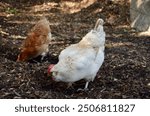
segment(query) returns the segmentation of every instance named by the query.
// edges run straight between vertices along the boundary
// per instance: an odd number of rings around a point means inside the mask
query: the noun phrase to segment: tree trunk
[[[135,28],[140,31],[147,31],[150,27],[150,0],[131,0],[130,9],[131,26],[131,27]]]

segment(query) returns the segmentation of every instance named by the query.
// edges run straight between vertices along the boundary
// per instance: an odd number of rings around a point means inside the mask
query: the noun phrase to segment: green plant
[[[8,7],[6,10],[6,12],[12,14],[16,14],[18,10],[16,8],[12,8]]]

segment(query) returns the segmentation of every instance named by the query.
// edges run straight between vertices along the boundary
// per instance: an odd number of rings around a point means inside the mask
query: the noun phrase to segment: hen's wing
[[[78,70],[82,71],[90,66],[93,61],[95,60],[96,54],[95,50],[89,46],[90,47],[87,47],[83,48],[79,47],[77,46],[79,45],[75,44],[62,51],[59,57],[60,64],[64,67],[66,67],[66,71],[71,71],[71,70],[73,71]]]
[[[78,45],[76,44],[72,44],[74,45],[71,45],[67,47],[63,50],[61,52],[59,56],[59,60],[61,60],[69,56],[71,56],[75,54],[77,54],[77,52],[78,52],[76,48],[77,48]]]

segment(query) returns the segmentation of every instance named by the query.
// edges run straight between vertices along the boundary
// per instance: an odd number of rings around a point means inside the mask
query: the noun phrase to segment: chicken
[[[44,56],[48,53],[49,49],[48,48],[49,44],[52,39],[51,35],[51,31],[49,26],[49,22],[44,16],[43,18],[36,23],[36,24],[31,30],[28,34],[25,40],[22,45],[21,49],[21,53],[18,56],[17,61],[27,61],[40,55],[42,55],[41,61],[42,59],[43,61]]]
[[[82,79],[84,79],[86,82],[84,89],[84,90],[88,89],[88,85],[90,81],[93,81],[102,64],[104,61],[104,57],[105,39],[105,33],[103,29],[103,25],[104,21],[102,19],[98,19],[95,25],[95,28],[85,35],[79,43],[71,45],[62,51],[61,52],[59,56],[59,61],[56,65],[52,64],[49,66],[48,70],[48,74],[51,74],[52,72],[52,76],[53,80],[58,81],[73,83]]]

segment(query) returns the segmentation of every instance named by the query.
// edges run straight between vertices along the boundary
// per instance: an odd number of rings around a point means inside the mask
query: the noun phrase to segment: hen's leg
[[[41,54],[42,55],[41,60],[42,62],[44,58],[46,55],[47,55],[49,50],[48,49],[47,47],[46,51]]]
[[[44,53],[42,53],[41,61],[43,61],[43,60],[46,55],[45,51]]]
[[[87,81],[85,85],[84,89],[79,88],[77,91],[88,91],[88,89],[89,81]]]
[[[85,85],[84,90],[88,90],[88,88],[89,82],[87,81]]]

